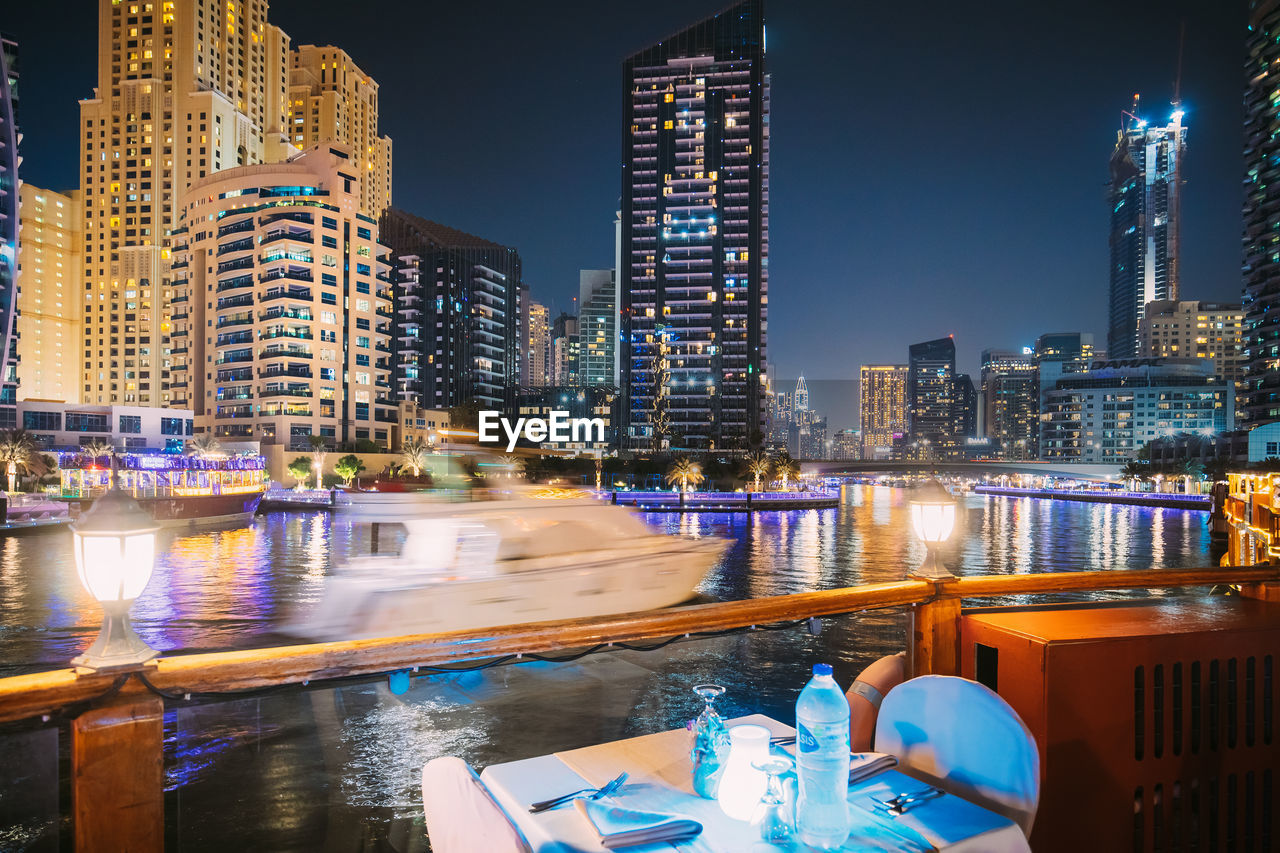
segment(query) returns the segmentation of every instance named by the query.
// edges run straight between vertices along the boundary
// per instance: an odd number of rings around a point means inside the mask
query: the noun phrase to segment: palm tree
[[[671,484],[680,483],[681,492],[687,491],[690,483],[696,485],[704,480],[704,476],[698,464],[685,456],[680,456],[675,459],[665,475],[666,483]]]
[[[312,450],[312,466],[316,481],[316,490],[322,489],[322,478],[324,462],[326,456],[327,444],[326,439],[322,436],[314,434],[308,436],[308,442]]]
[[[186,443],[185,452],[190,456],[203,460],[221,458],[225,455],[222,451],[220,442],[212,432],[205,432],[197,435]]]
[[[759,492],[761,488],[761,480],[770,476],[774,463],[767,453],[758,449],[751,452],[745,459],[746,467],[749,473],[754,479],[754,491]]]
[[[6,483],[6,490],[15,490],[16,484],[16,476],[20,467],[24,470],[28,469],[36,453],[35,442],[24,429],[0,430],[0,462],[5,463]]]
[[[428,457],[430,453],[430,445],[420,437],[415,436],[405,440],[402,445],[400,455],[404,462],[412,471],[415,479],[419,478],[423,469],[428,466]]]
[[[1135,460],[1131,460],[1121,469],[1120,474],[1129,482],[1131,491],[1135,490],[1134,481],[1148,479],[1151,475],[1151,467],[1149,464]]]
[[[115,450],[114,446],[110,443],[104,440],[95,438],[82,445],[79,452],[96,460],[104,456],[114,456]]]
[[[1185,461],[1179,466],[1180,474],[1184,480],[1184,493],[1191,494],[1191,485],[1193,481],[1199,482],[1204,479],[1205,473],[1205,467],[1199,459],[1192,458]]]
[[[790,455],[785,449],[780,451],[775,460],[775,470],[782,482],[782,490],[787,491],[789,487],[789,480],[799,477],[800,470],[797,462]]]

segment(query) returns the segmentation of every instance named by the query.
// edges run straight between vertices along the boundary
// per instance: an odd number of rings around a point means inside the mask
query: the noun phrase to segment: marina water
[[[701,710],[693,685],[718,682],[728,689],[716,706],[727,719],[760,712],[790,722],[804,674],[816,662],[832,663],[837,683],[847,686],[875,658],[903,649],[906,615],[900,608],[824,620],[817,635],[805,627],[747,632],[677,643],[655,651],[617,650],[566,663],[527,663],[471,673],[417,676],[407,694],[392,695],[385,679],[335,687],[284,690],[208,703],[170,703],[165,725],[168,845],[173,849],[426,851],[418,788],[422,764],[436,755],[457,754],[479,766],[683,726]],[[333,564],[371,549],[370,528],[321,512],[265,514],[246,527],[160,532],[154,578],[134,609],[135,625],[151,646],[168,651],[206,651],[279,645],[275,630],[293,609],[314,603]],[[731,537],[734,545],[698,590],[701,600],[742,599],[900,579],[926,556],[911,530],[906,491],[880,486],[850,486],[837,509],[745,514],[651,514],[646,521],[664,531]],[[968,495],[961,497],[956,531],[940,556],[958,574],[1199,567],[1215,564],[1203,512]],[[97,635],[101,612],[76,579],[69,534],[0,540],[0,675],[65,667]],[[0,827],[0,849],[54,850],[41,842],[58,828],[58,731],[21,736],[42,739],[24,751],[16,735],[0,732],[0,764],[23,759],[23,774],[4,766],[0,778],[22,778],[29,791],[50,790],[48,811],[20,826]],[[379,551],[395,550],[401,534],[392,524],[381,528]],[[1101,597],[1141,597],[1147,591],[1101,593]]]

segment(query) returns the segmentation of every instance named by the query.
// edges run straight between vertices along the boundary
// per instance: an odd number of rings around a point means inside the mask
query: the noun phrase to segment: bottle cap
[[[818,663],[813,665],[812,673],[816,676],[831,676],[833,673],[833,669],[831,665],[823,663]]]

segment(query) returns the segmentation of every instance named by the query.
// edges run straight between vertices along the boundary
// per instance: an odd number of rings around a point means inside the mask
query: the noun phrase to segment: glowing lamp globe
[[[103,495],[71,526],[77,574],[83,586],[104,608],[104,621],[97,639],[85,653],[71,661],[74,665],[97,670],[139,666],[157,655],[133,630],[128,617],[131,604],[144,590],[152,573],[155,555],[155,536],[158,526],[134,499],[114,486]]]
[[[770,730],[758,725],[739,725],[729,729],[730,746],[728,759],[725,764],[716,795],[721,810],[731,819],[745,821],[752,817],[767,787],[767,774],[752,765],[769,761]]]
[[[951,536],[955,525],[956,507],[951,495],[936,479],[930,478],[927,482],[913,490],[910,501],[912,526],[917,536],[925,543],[927,550],[926,562],[915,576],[933,579],[954,577],[937,559],[937,547]]]

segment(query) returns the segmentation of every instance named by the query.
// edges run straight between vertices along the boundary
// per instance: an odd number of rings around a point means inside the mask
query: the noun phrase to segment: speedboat
[[[711,537],[672,536],[656,533],[630,510],[592,500],[515,499],[446,504],[417,504],[418,516],[386,519],[404,524],[407,534],[399,555],[365,555],[351,559],[327,579],[321,600],[310,612],[300,613],[282,629],[285,633],[315,640],[353,639],[462,630],[519,623],[602,616],[665,607],[686,601],[728,546],[729,540]]]

